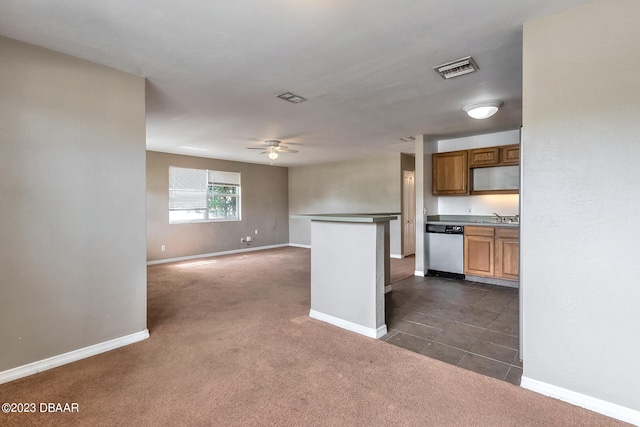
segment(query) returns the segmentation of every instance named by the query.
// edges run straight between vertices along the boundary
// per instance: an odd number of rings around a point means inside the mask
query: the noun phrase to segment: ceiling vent
[[[463,58],[434,67],[434,69],[443,79],[448,79],[471,73],[480,69],[471,56]]]
[[[276,96],[279,98],[284,100],[295,104],[303,102],[307,100],[307,99],[298,95],[296,95],[290,92],[286,92],[284,93]]]
[[[411,142],[415,141],[415,137],[411,136],[405,136],[407,137],[402,137],[399,139],[405,142]]]

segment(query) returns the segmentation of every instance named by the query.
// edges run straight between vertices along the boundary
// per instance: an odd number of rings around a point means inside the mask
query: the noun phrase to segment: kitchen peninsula
[[[379,338],[386,334],[384,297],[385,286],[389,284],[389,221],[397,219],[397,214],[301,214],[290,216],[294,219],[304,219],[311,220],[311,307],[309,316],[357,333],[374,338]]]

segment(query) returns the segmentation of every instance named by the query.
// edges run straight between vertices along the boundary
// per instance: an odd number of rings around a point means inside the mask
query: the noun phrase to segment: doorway
[[[415,254],[416,237],[415,220],[415,209],[416,205],[415,188],[415,171],[403,170],[402,191],[402,204],[401,217],[403,222],[402,227],[402,235],[403,249],[402,253],[404,257]]]

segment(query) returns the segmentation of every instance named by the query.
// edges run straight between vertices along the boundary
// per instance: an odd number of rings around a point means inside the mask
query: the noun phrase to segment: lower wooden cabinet
[[[507,280],[519,280],[519,229],[498,228],[496,229],[495,250],[495,276]]]
[[[466,226],[464,238],[464,270],[465,274],[484,276],[493,276],[495,269],[495,250],[494,227],[486,227]]]
[[[518,281],[519,277],[519,230],[516,228],[480,226],[465,226],[464,245],[464,274]]]

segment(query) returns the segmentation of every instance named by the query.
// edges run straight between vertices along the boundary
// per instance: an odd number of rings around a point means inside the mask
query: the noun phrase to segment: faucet
[[[503,217],[502,217],[496,213],[494,211],[493,215],[497,218],[494,218],[494,221],[498,222],[502,222],[503,221]]]

